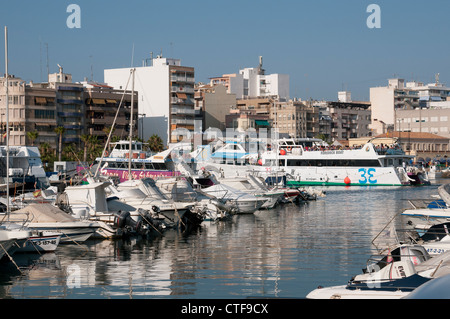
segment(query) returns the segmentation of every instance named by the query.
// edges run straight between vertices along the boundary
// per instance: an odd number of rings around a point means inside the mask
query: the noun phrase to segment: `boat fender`
[[[348,185],[351,184],[351,181],[349,177],[347,175],[344,180],[344,183]]]

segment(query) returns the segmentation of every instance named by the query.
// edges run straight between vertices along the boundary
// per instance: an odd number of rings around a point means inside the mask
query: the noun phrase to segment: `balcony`
[[[171,92],[174,93],[194,93],[194,89],[193,87],[177,86],[172,86],[171,88]]]
[[[174,82],[180,82],[193,83],[195,82],[195,78],[194,77],[190,77],[180,76],[172,75],[171,77],[171,81]]]
[[[172,119],[171,122],[171,124],[177,124],[190,125],[194,125],[194,119]]]
[[[171,107],[171,114],[187,114],[191,115],[195,114],[195,110],[191,108]]]

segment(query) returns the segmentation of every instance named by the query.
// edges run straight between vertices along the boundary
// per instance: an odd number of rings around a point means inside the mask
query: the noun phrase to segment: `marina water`
[[[162,238],[119,240],[90,240],[82,244],[72,244],[60,245],[54,253],[38,254],[15,254],[14,259],[20,270],[11,262],[1,262],[0,267],[0,298],[30,298],[103,299],[122,298],[214,299],[273,298],[304,298],[312,290],[320,286],[344,285],[353,276],[360,273],[367,260],[376,251],[371,241],[383,228],[389,220],[409,205],[408,199],[427,199],[436,194],[438,186],[450,180],[438,179],[431,186],[375,187],[362,187],[356,186],[323,188],[327,196],[303,203],[282,205],[272,210],[259,211],[249,215],[237,215],[229,220],[217,222],[204,222],[199,229],[185,236],[170,230]],[[401,224],[400,215],[396,223]]]

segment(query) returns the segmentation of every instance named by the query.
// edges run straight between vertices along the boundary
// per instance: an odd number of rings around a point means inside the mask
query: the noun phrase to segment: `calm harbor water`
[[[319,285],[326,286],[345,284],[352,276],[360,273],[370,255],[375,252],[371,242],[391,218],[402,209],[409,207],[408,199],[428,198],[437,192],[437,186],[450,180],[437,180],[432,186],[374,188],[348,187],[322,188],[327,192],[325,197],[307,203],[283,205],[273,210],[257,212],[251,215],[238,215],[229,220],[216,223],[204,222],[201,228],[185,236],[172,232],[167,232],[164,237],[148,240],[89,241],[80,245],[72,244],[60,245],[55,252],[42,255],[14,255],[14,260],[22,268],[20,273],[12,262],[1,262],[0,267],[0,298],[31,299],[43,298],[87,299],[132,298],[204,299],[280,298],[303,298]]]

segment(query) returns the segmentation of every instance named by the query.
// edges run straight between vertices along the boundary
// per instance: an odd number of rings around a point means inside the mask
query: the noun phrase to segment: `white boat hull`
[[[246,199],[242,200],[236,199],[238,200],[229,200],[225,203],[231,205],[235,207],[237,215],[238,214],[251,214],[260,209],[266,201],[266,199],[260,198],[262,199],[248,200]]]
[[[59,244],[61,240],[62,234],[60,233],[56,233],[52,234],[48,233],[49,234],[35,235],[29,238],[22,247],[17,250],[17,252],[29,252],[33,253],[40,252],[50,252],[55,251]]]
[[[410,291],[382,291],[374,289],[375,290],[347,289],[346,284],[341,286],[330,287],[322,288],[318,288],[309,293],[306,297],[308,299],[399,299],[404,297],[411,293]]]
[[[28,228],[43,231],[50,231],[57,232],[62,234],[61,238],[60,243],[64,243],[83,242],[93,236],[99,227],[99,226],[94,223],[86,222],[77,222],[75,223],[60,223],[63,225],[55,225],[55,223],[30,223],[26,225]]]
[[[434,225],[443,223],[450,222],[450,209],[408,209],[401,214],[405,221],[406,227],[410,229],[418,229],[425,230]]]

